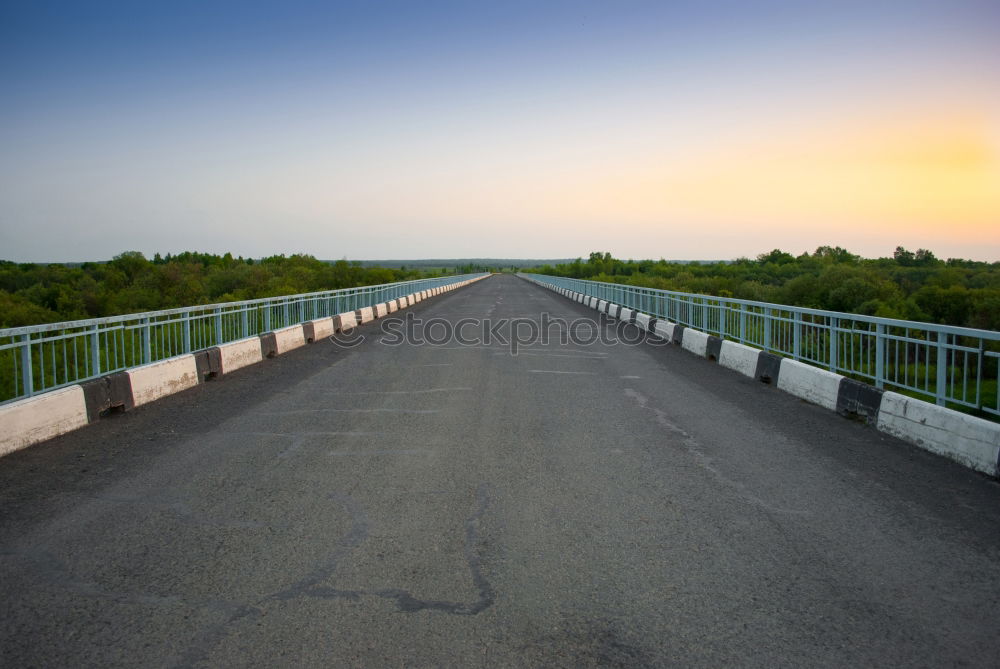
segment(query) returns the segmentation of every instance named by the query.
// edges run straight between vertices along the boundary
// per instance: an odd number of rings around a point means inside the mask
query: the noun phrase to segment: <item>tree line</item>
[[[796,256],[778,249],[759,255],[755,259],[741,258],[731,262],[687,263],[647,260],[619,260],[606,253],[592,252],[587,260],[579,258],[569,263],[541,266],[532,271],[544,274],[820,309],[993,330],[1000,330],[1000,262],[989,263],[959,259],[939,260],[931,251],[920,249],[914,252],[898,246],[892,257],[865,259],[840,247],[821,246],[814,252]]]
[[[124,252],[107,262],[88,262],[77,265],[18,263],[0,260],[0,327],[14,327],[33,324],[100,317],[146,311],[354,287],[441,276],[447,272],[438,268],[404,268],[362,267],[360,263],[341,260],[334,262],[321,261],[310,255],[277,255],[257,260],[247,258],[191,252],[146,258],[141,252]]]

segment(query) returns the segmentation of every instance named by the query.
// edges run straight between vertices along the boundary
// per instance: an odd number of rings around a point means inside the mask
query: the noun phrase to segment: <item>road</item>
[[[386,319],[358,329],[365,340],[352,346],[317,343],[0,460],[0,665],[19,666],[625,666],[997,666],[1000,662],[1000,484],[671,346],[558,340],[523,345],[514,356],[495,333],[489,342],[391,345],[399,332]],[[426,323],[412,332],[444,340],[444,321],[551,317],[585,335],[596,312],[507,274],[421,303],[408,312]],[[461,331],[471,341],[478,323]]]

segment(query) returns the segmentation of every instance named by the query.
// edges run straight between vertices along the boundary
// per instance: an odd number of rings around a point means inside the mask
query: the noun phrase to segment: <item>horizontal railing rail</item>
[[[414,293],[463,281],[482,274],[467,274],[276,297],[194,306],[92,319],[0,329],[0,403],[16,400],[118,371],[256,335],[309,320],[330,316],[385,302]]]
[[[536,282],[581,293],[714,335],[807,363],[868,382],[880,388],[897,389],[932,398],[938,405],[954,405],[1000,417],[1000,398],[997,391],[998,364],[1000,360],[1000,332],[821,310],[546,275],[522,274]]]

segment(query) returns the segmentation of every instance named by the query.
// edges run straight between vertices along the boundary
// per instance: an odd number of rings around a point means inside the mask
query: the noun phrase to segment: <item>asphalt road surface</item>
[[[985,477],[669,346],[650,343],[587,344],[596,313],[512,276],[497,276],[408,309],[437,344],[394,343],[404,320],[388,318],[357,329],[365,340],[350,347],[323,341],[0,460],[0,666],[585,666],[790,666],[1000,666],[1000,486]],[[485,342],[479,323],[466,322],[464,344],[448,340],[444,320],[540,318],[544,312],[556,320],[550,341],[524,345],[512,356],[502,327]],[[600,324],[601,332],[635,338],[636,330]],[[560,342],[562,328],[576,328],[574,342]]]

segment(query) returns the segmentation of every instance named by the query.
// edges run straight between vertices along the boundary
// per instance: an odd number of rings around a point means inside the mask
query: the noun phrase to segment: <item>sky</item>
[[[867,257],[890,256],[896,246],[931,249],[937,256],[1000,261],[1000,1],[788,2],[338,2],[60,2],[0,0],[0,258],[25,262],[101,260],[127,250],[164,253],[191,250],[257,257],[281,253],[307,253],[320,258],[577,257],[599,249],[623,258],[718,259],[749,257],[778,248],[798,254],[824,245],[841,246]]]

